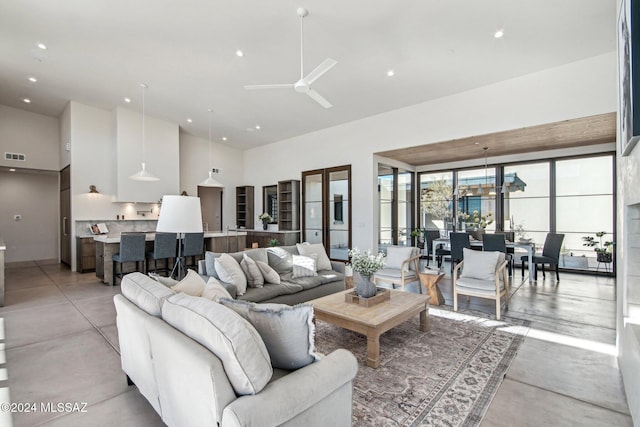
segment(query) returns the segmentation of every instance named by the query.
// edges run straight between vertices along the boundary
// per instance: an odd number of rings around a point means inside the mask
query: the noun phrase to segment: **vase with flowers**
[[[273,220],[272,216],[265,212],[259,216],[259,218],[263,224],[263,230],[267,230],[268,226],[269,223],[273,221]]]
[[[364,298],[368,298],[376,295],[377,289],[375,284],[371,280],[371,276],[376,272],[380,270],[384,267],[384,253],[379,253],[375,255],[370,251],[372,250],[361,251],[357,248],[353,248],[348,252],[350,259],[351,266],[355,274],[356,288],[355,290],[356,294]]]
[[[489,212],[485,215],[481,215],[478,210],[474,210],[470,214],[462,212],[459,213],[459,218],[465,225],[466,230],[472,233],[473,237],[477,240],[482,240],[482,236],[487,226],[493,223],[493,216],[492,212]]]

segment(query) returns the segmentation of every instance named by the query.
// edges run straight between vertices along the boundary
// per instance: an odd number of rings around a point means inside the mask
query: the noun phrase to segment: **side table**
[[[440,290],[436,284],[444,277],[444,273],[434,272],[432,273],[419,273],[420,281],[425,287],[430,297],[429,301],[430,305],[438,306],[444,304],[445,300]]]

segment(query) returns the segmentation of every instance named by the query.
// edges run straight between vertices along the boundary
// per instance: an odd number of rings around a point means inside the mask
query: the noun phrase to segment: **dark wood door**
[[[216,187],[208,187],[198,186],[198,196],[200,197],[203,221],[203,225],[207,231],[222,231],[222,203],[223,189]]]
[[[70,165],[61,170],[59,175],[60,181],[60,224],[59,228],[60,236],[60,258],[61,262],[71,266],[72,261],[71,250],[71,239],[72,233],[71,228],[71,200],[70,177]]]

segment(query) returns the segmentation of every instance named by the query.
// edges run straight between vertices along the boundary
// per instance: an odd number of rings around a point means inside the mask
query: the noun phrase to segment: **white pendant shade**
[[[146,171],[145,156],[145,90],[148,86],[145,84],[139,84],[142,89],[142,157],[141,170],[134,174],[129,176],[131,180],[147,182],[154,181],[159,181],[159,178],[152,174]]]
[[[215,187],[222,188],[225,186],[224,185],[215,179],[213,177],[213,172],[209,170],[208,177],[208,178],[198,184],[199,186],[210,187]]]
[[[141,170],[134,174],[129,177],[131,180],[140,181],[157,181],[160,179],[146,170],[146,165],[143,161]]]
[[[203,226],[200,199],[199,197],[187,196],[165,195],[162,199],[161,208],[156,230],[158,232],[186,233],[203,232]]]

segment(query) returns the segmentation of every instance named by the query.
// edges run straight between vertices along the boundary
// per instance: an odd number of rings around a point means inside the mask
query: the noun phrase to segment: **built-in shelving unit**
[[[239,228],[254,229],[254,186],[238,186],[236,189],[236,223]]]
[[[282,231],[295,230],[300,230],[300,180],[288,180],[278,182],[278,229]]]

